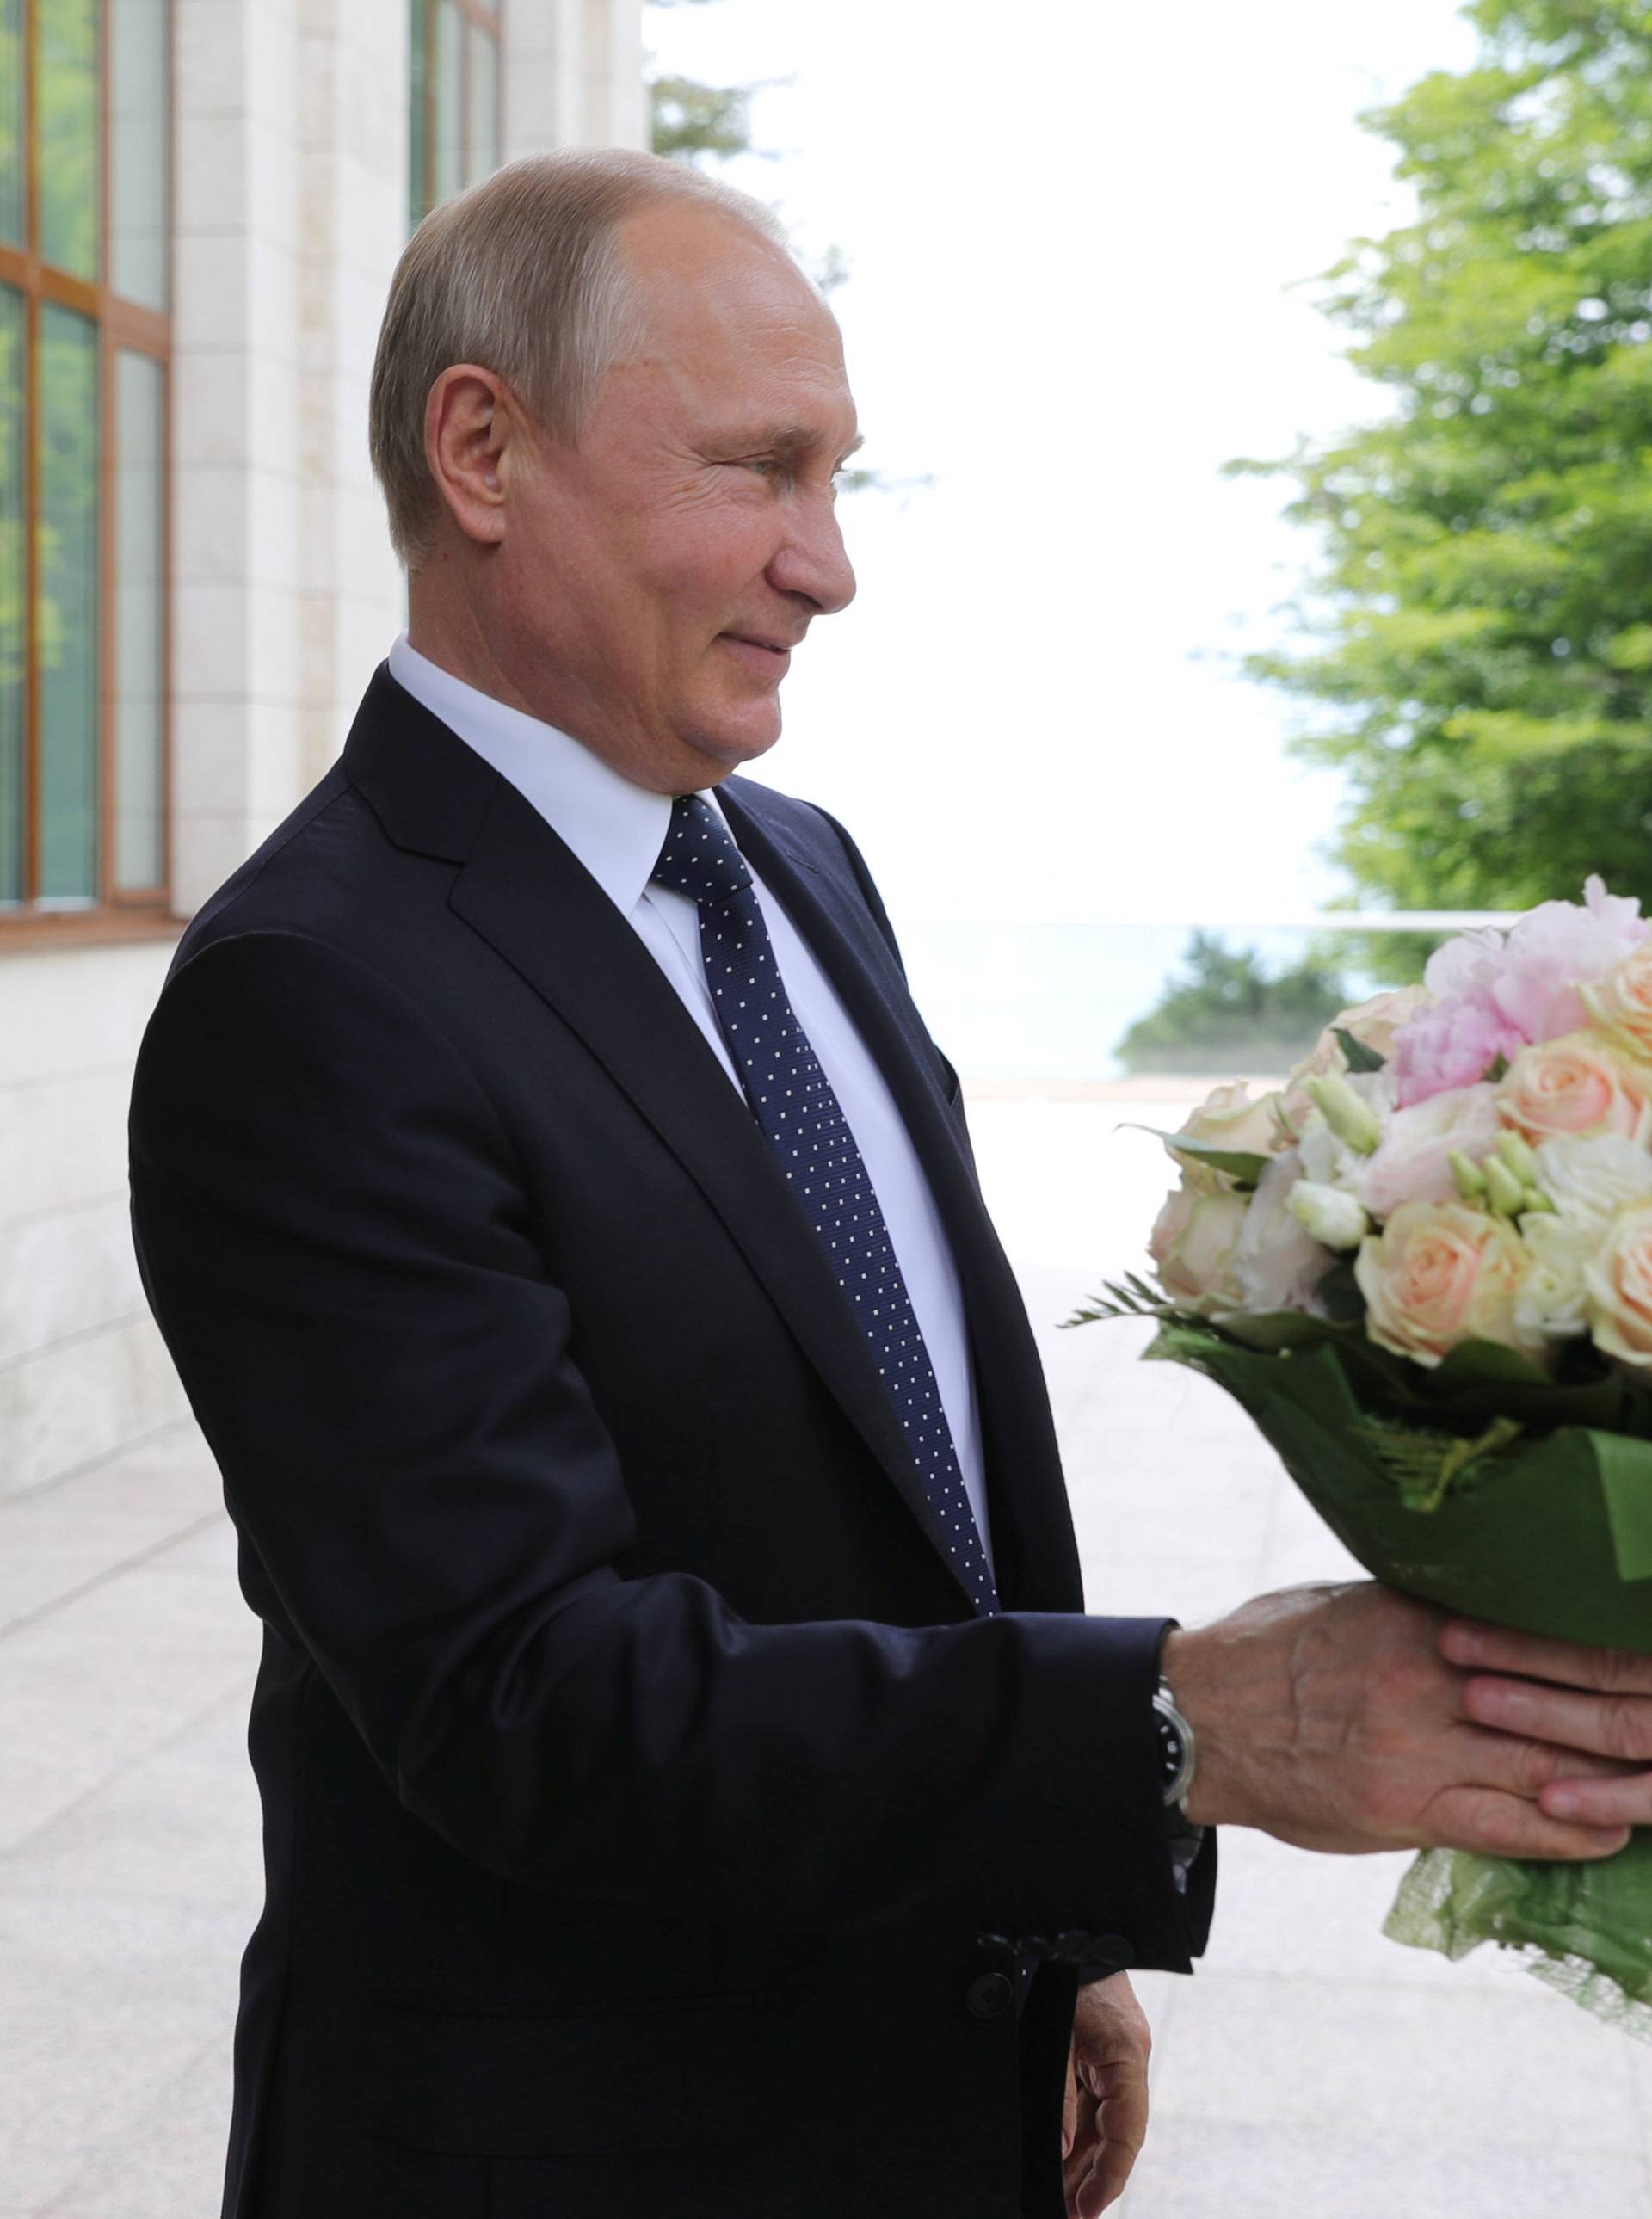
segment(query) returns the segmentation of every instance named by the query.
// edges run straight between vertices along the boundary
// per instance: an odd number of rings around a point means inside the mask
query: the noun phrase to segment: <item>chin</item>
[[[739,715],[685,726],[679,733],[684,745],[699,761],[714,768],[718,777],[729,775],[770,750],[781,737],[781,719],[777,702],[764,718],[753,717],[748,711]]]

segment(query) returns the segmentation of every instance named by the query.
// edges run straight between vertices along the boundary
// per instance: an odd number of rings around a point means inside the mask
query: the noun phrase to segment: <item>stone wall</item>
[[[174,0],[175,276],[172,399],[171,792],[174,909],[185,919],[286,815],[336,757],[366,681],[405,618],[405,594],[366,455],[366,389],[386,290],[407,230],[407,0]],[[48,948],[8,942],[0,920],[0,1495],[40,1487],[187,1416],[187,1407],[142,1298],[127,1221],[125,1122],[133,1059],[177,937]],[[506,154],[562,144],[643,143],[641,0],[510,0],[505,12]]]

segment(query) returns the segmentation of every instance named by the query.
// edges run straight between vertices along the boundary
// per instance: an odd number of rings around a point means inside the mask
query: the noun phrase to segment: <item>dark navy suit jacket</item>
[[[189,924],[143,1041],[130,1113],[134,1232],[148,1296],[223,1476],[246,1597],[265,1627],[250,1740],[264,1808],[268,1905],[245,1955],[225,2210],[231,2219],[999,2218],[1059,2213],[1059,2115],[1078,1964],[1187,1967],[1208,1923],[1213,1845],[1179,1896],[1163,1838],[1151,1700],[1161,1621],[1087,1619],[1046,1389],[1022,1303],[978,1192],[956,1078],[910,1001],[889,923],[858,851],[824,811],[736,776],[717,789],[739,842],[817,953],[888,1079],[930,1181],[962,1280],[981,1408],[1002,1616],[973,1619],[866,1344],[817,1240],[746,1109],[636,932],[531,805],[380,668],[336,767]],[[1046,1959],[1020,2011],[1008,1973],[1028,1946]]]

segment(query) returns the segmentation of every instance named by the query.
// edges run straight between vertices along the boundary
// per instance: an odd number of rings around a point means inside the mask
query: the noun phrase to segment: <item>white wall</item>
[[[141,1030],[172,951],[168,942],[0,953],[0,1497],[43,1484],[181,1419],[188,1408],[144,1301],[129,1234],[125,1128],[131,1070]]]
[[[362,690],[403,619],[404,594],[366,454],[367,384],[386,292],[407,233],[407,0],[175,0],[175,295],[173,314],[172,836],[174,905],[181,919],[192,912],[295,805],[337,756]],[[188,1409],[141,1294],[128,1231],[125,1128],[132,1062],[176,940],[9,950],[0,927],[0,1495],[41,1486],[186,1417]],[[508,0],[506,14],[506,154],[563,143],[643,143],[640,0]]]

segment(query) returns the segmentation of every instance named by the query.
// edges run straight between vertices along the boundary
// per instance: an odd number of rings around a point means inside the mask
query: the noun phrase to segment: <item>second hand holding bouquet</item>
[[[1241,1402],[1315,1507],[1366,1569],[1388,1584],[1479,1619],[1561,1638],[1652,1654],[1652,923],[1591,878],[1582,904],[1544,903],[1513,926],[1459,936],[1430,960],[1423,983],[1345,1012],[1281,1090],[1253,1100],[1243,1083],[1222,1087],[1166,1142],[1182,1172],[1149,1240],[1160,1289],[1133,1278],[1069,1322],[1145,1311],[1161,1320],[1150,1354],[1200,1369]],[[1545,1865],[1432,1850],[1413,1866],[1387,1929],[1397,1938],[1461,1955],[1487,1938],[1527,1949],[1543,1978],[1652,2036],[1652,1831],[1604,1864]]]

